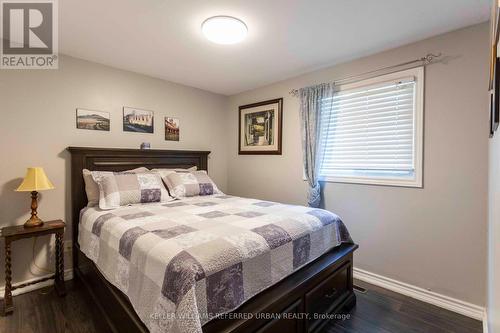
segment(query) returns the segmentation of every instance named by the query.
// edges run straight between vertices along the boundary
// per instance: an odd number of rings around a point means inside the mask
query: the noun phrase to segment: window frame
[[[407,187],[423,188],[423,163],[424,103],[424,67],[420,66],[413,68],[399,71],[339,86],[337,91],[342,91],[356,89],[389,81],[406,78],[412,75],[415,79],[415,89],[414,130],[413,137],[414,143],[413,147],[414,167],[414,173],[413,177],[397,177],[368,175],[344,176],[340,175],[336,176],[321,176],[321,169],[319,180],[324,182],[345,183]]]

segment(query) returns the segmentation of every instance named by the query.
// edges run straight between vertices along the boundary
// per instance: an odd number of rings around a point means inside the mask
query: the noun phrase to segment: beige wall
[[[218,185],[225,191],[227,181],[226,158],[227,146],[223,131],[217,130],[224,121],[226,97],[144,76],[69,57],[61,57],[59,70],[0,71],[0,226],[22,224],[27,219],[30,201],[28,193],[17,193],[13,191],[19,184],[27,166],[42,166],[55,186],[55,190],[43,192],[38,213],[42,219],[65,219],[69,221],[70,215],[69,178],[69,155],[64,149],[69,146],[125,147],[138,148],[141,142],[151,142],[153,149],[194,149],[211,150],[209,165],[210,173]],[[122,106],[131,106],[155,111],[155,134],[141,134],[122,131]],[[111,132],[106,132],[75,129],[75,109],[78,107],[107,111],[111,113]],[[14,282],[31,278],[30,265],[32,254],[32,240],[17,241],[13,247]],[[163,116],[174,116],[180,119],[180,142],[164,141]],[[37,242],[37,265],[52,268],[53,257],[48,264],[45,253],[53,253],[53,241],[49,248],[46,237]],[[31,271],[36,274],[43,273],[31,265]],[[0,272],[0,287],[4,281],[2,268]],[[3,244],[0,253],[3,267]],[[71,239],[69,231],[65,239]]]
[[[447,62],[432,65],[426,68],[425,97],[424,189],[332,183],[325,184],[325,206],[342,217],[360,247],[355,257],[355,266],[362,269],[479,305],[485,306],[487,219],[487,204],[488,118],[487,111],[488,49],[488,24],[482,24],[350,62],[321,70],[231,97],[228,106],[229,151],[228,188],[231,194],[299,204],[306,203],[306,185],[302,178],[302,168],[298,100],[288,94],[289,90],[410,60],[430,52],[441,52],[448,57]],[[283,156],[238,156],[237,151],[238,106],[279,97],[284,97]]]
[[[429,66],[426,70],[425,117],[424,189],[329,183],[325,185],[325,205],[344,219],[360,248],[356,255],[356,266],[363,269],[479,305],[485,305],[487,203],[487,101],[485,92],[488,73],[488,24],[482,24],[396,49],[318,71],[228,98],[196,89],[68,57],[62,57],[59,71],[0,71],[0,226],[22,224],[28,216],[29,208],[28,194],[14,192],[28,166],[43,166],[57,189],[44,192],[40,204],[40,217],[47,219],[64,218],[69,221],[70,212],[67,145],[136,148],[143,141],[151,142],[154,148],[211,150],[210,173],[221,188],[233,194],[305,205],[306,184],[302,180],[302,159],[298,110],[298,100],[287,95],[290,89],[326,81],[419,57],[429,52],[443,52],[448,58],[447,62]],[[237,127],[238,105],[284,96],[283,156],[237,156]],[[123,105],[155,110],[155,134],[123,133],[121,127],[121,114]],[[111,113],[111,132],[76,130],[74,110],[78,107],[107,111]],[[31,264],[32,240],[14,244],[14,281],[21,281],[43,273]],[[181,142],[163,141],[162,118],[167,115],[181,118]],[[51,267],[53,246],[44,238],[39,241],[36,249],[38,266]],[[3,286],[3,269],[0,269],[0,286]],[[3,267],[3,247],[0,263]]]
[[[488,301],[487,303],[488,309],[489,333],[493,333],[500,332],[500,203],[500,132],[497,132],[494,138],[490,141],[489,182],[489,227],[488,231],[489,237],[488,268]]]

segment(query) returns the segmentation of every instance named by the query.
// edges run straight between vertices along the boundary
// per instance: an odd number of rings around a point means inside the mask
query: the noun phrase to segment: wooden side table
[[[59,296],[64,296],[66,293],[64,281],[64,262],[63,239],[65,227],[65,223],[61,220],[47,221],[41,226],[26,228],[22,225],[16,226],[5,227],[1,229],[1,236],[5,238],[5,282],[4,305],[4,315],[14,312],[13,311],[12,289],[13,290],[54,278],[55,288]],[[11,243],[16,240],[46,235],[47,234],[55,234],[56,238],[56,253],[55,274],[48,277],[42,278],[28,283],[12,286],[11,257]]]

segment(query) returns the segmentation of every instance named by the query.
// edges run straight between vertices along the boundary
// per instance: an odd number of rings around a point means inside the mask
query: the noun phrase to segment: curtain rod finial
[[[298,89],[293,89],[289,91],[289,94],[294,97],[298,97],[299,96],[299,92]]]

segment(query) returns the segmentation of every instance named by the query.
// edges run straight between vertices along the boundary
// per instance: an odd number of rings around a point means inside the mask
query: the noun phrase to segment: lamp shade
[[[47,177],[42,167],[33,167],[27,169],[26,175],[23,181],[20,186],[15,191],[38,191],[45,190],[54,189],[53,185]]]

